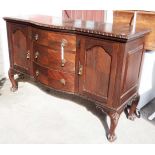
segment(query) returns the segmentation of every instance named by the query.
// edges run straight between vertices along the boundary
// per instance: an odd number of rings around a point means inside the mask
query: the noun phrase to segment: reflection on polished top
[[[83,21],[79,19],[71,20],[73,19],[65,19],[56,17],[41,15],[32,15],[30,16],[9,17],[4,17],[5,21],[10,20],[28,23],[40,26],[48,27],[53,29],[57,29],[71,31],[86,33],[99,35],[104,36],[110,36],[116,38],[128,39],[132,39],[138,37],[139,35],[143,35],[150,32],[151,31],[147,29],[139,28],[133,29],[133,27],[128,25],[118,25],[108,23],[104,23],[91,21]]]

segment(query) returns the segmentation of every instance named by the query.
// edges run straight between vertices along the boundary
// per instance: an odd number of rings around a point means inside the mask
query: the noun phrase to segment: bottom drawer
[[[75,81],[74,74],[63,72],[55,70],[49,69],[45,67],[43,67],[34,63],[34,76],[36,79],[38,81],[55,89],[64,91],[73,92],[74,92],[75,85]]]

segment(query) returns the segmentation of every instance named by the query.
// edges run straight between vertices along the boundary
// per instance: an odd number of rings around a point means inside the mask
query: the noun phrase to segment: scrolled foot
[[[117,138],[117,136],[112,134],[113,135],[109,134],[108,133],[107,138],[109,142],[114,142]]]

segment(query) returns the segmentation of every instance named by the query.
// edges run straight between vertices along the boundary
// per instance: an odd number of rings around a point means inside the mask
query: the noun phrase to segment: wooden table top
[[[79,19],[74,20],[55,17],[43,15],[31,15],[29,16],[24,16],[8,17],[4,17],[4,20],[9,21],[18,22],[16,23],[22,22],[33,25],[35,25],[43,27],[47,27],[51,29],[57,29],[69,32],[72,32],[80,34],[81,33],[85,33],[98,36],[109,37],[127,40],[136,39],[134,38],[140,37],[150,32],[150,30],[148,29],[138,28],[137,26],[134,30],[132,26],[126,25],[117,24],[105,23],[90,21],[83,21]]]

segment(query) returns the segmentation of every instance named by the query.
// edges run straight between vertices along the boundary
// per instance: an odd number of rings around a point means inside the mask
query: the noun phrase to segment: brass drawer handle
[[[66,84],[66,83],[65,79],[60,79],[60,83],[64,85]]]
[[[39,39],[39,35],[37,34],[36,33],[34,37],[36,41]]]
[[[39,55],[39,54],[38,50],[36,53],[35,51],[35,59],[37,59]]]
[[[30,59],[30,51],[28,49],[26,57],[28,59]]]
[[[37,77],[38,75],[39,77],[39,71],[37,69],[35,73]]]
[[[63,68],[66,62],[65,58],[64,57],[65,53],[64,52],[64,48],[68,42],[67,41],[66,39],[62,39],[61,46],[61,65]]]

